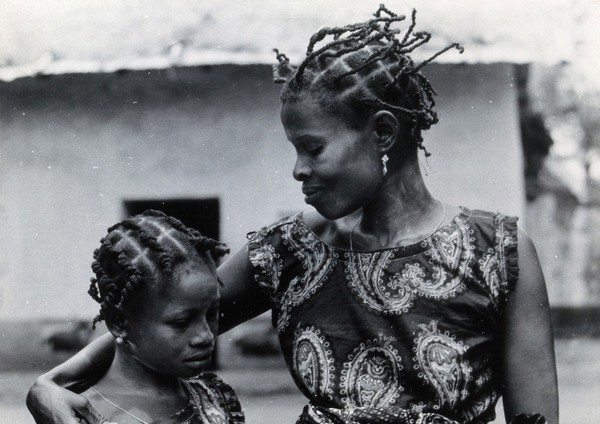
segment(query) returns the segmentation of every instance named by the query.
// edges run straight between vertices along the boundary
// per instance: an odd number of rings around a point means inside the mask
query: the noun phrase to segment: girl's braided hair
[[[290,65],[288,57],[276,49],[278,64],[273,66],[274,82],[285,84],[281,94],[282,103],[299,99],[302,94],[308,94],[329,112],[340,114],[351,128],[359,129],[373,113],[379,110],[387,110],[393,113],[403,125],[404,134],[429,156],[422,144],[421,130],[426,130],[439,121],[434,109],[436,93],[429,81],[419,70],[443,53],[453,48],[463,52],[463,48],[457,43],[453,43],[419,64],[415,64],[409,54],[430,40],[431,33],[414,30],[416,23],[416,10],[412,11],[411,22],[406,30],[391,28],[393,23],[404,21],[407,17],[390,12],[382,3],[369,21],[339,27],[323,28],[311,37],[305,59],[296,67]],[[325,42],[320,48],[316,45],[321,42]],[[323,41],[330,36],[330,41]]]
[[[133,296],[143,288],[153,283],[170,281],[177,265],[185,263],[194,255],[214,266],[214,259],[222,256],[230,251],[225,244],[201,235],[197,230],[186,227],[182,222],[158,210],[148,210],[143,213],[129,218],[109,228],[108,233],[100,242],[101,246],[94,251],[94,260],[91,267],[96,277],[92,277],[88,294],[100,304],[100,312],[93,321],[93,328],[100,320],[107,320],[116,324],[124,325],[126,321],[124,313]]]

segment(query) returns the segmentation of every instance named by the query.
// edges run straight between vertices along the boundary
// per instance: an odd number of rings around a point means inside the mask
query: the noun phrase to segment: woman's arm
[[[72,424],[79,423],[78,418],[82,418],[90,424],[94,424],[99,416],[91,406],[87,399],[70,391],[82,392],[106,373],[113,359],[115,349],[112,335],[108,332],[91,343],[67,361],[39,377],[29,391],[27,397],[27,405],[36,422],[40,424]]]
[[[544,279],[535,248],[529,237],[524,232],[519,231],[518,253],[519,277],[516,287],[509,295],[504,317],[504,336],[503,371],[504,389],[503,398],[506,421],[509,422],[517,413],[542,413],[550,424],[558,424],[558,391],[553,339],[549,303]]]
[[[269,300],[266,294],[259,290],[254,280],[254,274],[251,263],[248,258],[247,248],[245,247],[228,258],[218,269],[218,275],[223,284],[221,288],[220,315],[219,332],[223,333],[239,324],[248,320],[266,311],[270,308]]]

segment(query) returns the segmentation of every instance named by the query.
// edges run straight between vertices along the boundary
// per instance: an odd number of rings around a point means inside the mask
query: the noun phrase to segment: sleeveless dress
[[[190,379],[183,380],[184,386],[187,392],[189,401],[187,406],[178,412],[173,417],[150,422],[153,424],[244,424],[245,420],[239,401],[233,389],[213,373],[204,373],[198,377]],[[104,418],[98,424],[119,424]],[[99,396],[93,392],[87,392],[83,395],[96,396]]]
[[[277,330],[285,360],[298,387],[310,401],[297,423],[400,423],[477,424],[491,422],[495,417],[494,409],[501,392],[500,361],[503,305],[518,279],[517,242],[517,218],[463,208],[460,213],[449,223],[421,242],[407,246],[364,252],[336,248],[321,241],[304,221],[302,212],[249,235],[248,252],[257,285],[268,294],[272,308],[272,323]]]

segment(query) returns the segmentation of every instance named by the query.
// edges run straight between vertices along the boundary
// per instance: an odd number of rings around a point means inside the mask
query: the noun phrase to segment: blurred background
[[[33,424],[24,405],[25,392],[36,376],[62,361],[101,332],[92,333],[89,324],[98,309],[87,293],[92,253],[109,225],[152,206],[178,217],[187,224],[238,249],[244,246],[245,234],[306,207],[299,186],[291,177],[294,155],[279,121],[278,89],[270,78],[275,46],[299,63],[311,34],[321,27],[365,20],[376,10],[380,1],[252,0],[213,1],[205,0],[102,0],[3,0],[0,10],[0,424]],[[414,58],[422,61],[452,41],[461,42],[466,53],[448,52],[423,70],[438,92],[440,123],[425,134],[426,146],[434,155],[422,162],[425,178],[435,195],[451,203],[515,214],[536,244],[548,285],[556,339],[562,424],[597,424],[600,420],[600,197],[600,14],[600,3],[594,0],[499,1],[453,0],[386,1],[387,8],[406,14],[417,8],[417,29],[433,32],[433,39]],[[224,379],[238,390],[250,424],[293,423],[304,402],[285,369],[266,314],[221,336],[215,363]]]

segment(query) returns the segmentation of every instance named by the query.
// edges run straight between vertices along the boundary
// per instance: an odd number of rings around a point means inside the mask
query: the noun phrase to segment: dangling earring
[[[124,343],[124,337],[122,335],[118,335],[115,339],[116,344],[121,345]]]
[[[384,177],[387,173],[388,172],[387,167],[387,163],[389,160],[389,158],[387,154],[385,154],[382,156],[383,172]]]

